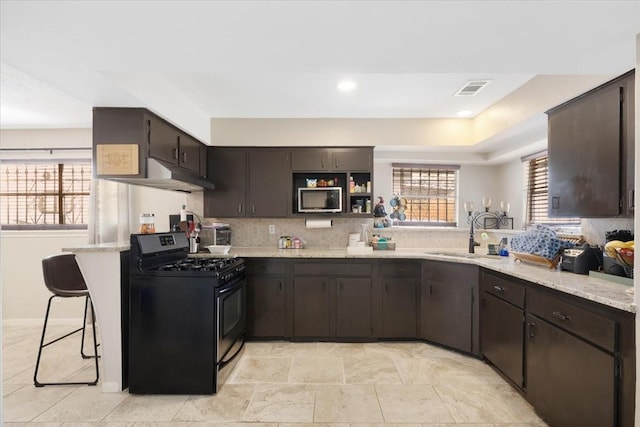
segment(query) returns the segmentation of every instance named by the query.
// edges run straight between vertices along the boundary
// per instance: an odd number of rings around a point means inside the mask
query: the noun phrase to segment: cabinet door
[[[247,276],[247,335],[250,337],[267,338],[283,337],[286,335],[285,326],[285,293],[284,289],[285,281],[284,277],[275,277]]]
[[[464,351],[472,352],[472,333],[473,289],[472,285],[442,282],[433,280],[424,282],[423,288],[421,312],[422,316],[422,334],[425,339]]]
[[[200,149],[202,144],[188,135],[181,132],[179,142],[179,165],[199,175],[203,175],[200,170]]]
[[[524,341],[524,315],[522,310],[490,294],[485,292],[482,303],[481,350],[482,355],[519,387],[524,387],[523,363]]]
[[[549,215],[557,216],[605,217],[618,215],[620,211],[620,180],[621,142],[620,129],[621,121],[620,84],[612,84],[582,98],[549,114],[548,128],[549,180]]]
[[[333,171],[367,172],[372,170],[372,149],[367,147],[368,148],[341,148],[331,149],[331,167]]]
[[[178,164],[178,139],[179,132],[170,125],[154,117],[150,119],[149,132],[149,155],[152,157],[169,162],[174,164]]]
[[[383,278],[382,315],[382,338],[415,338],[417,327],[417,280],[413,278]]]
[[[555,426],[587,426],[599,427],[614,426],[616,422],[615,411],[616,394],[615,389],[614,358],[613,356],[534,316],[527,315],[528,340],[526,364],[527,376],[527,398],[548,424]]]
[[[622,119],[623,145],[623,188],[624,212],[628,216],[634,216],[634,199],[635,187],[634,178],[635,156],[635,73],[633,73],[624,80],[623,114]]]
[[[245,216],[246,209],[247,157],[245,149],[227,148],[218,148],[208,147],[208,179],[214,183],[216,190],[204,190],[204,217],[241,217]]]
[[[336,304],[337,310],[336,335],[339,337],[351,337],[360,338],[371,337],[372,333],[372,282],[370,278],[337,278],[337,300]]]
[[[331,158],[329,149],[319,148],[298,148],[291,151],[291,169],[294,171],[310,172],[315,171],[327,171],[331,170]]]
[[[329,285],[329,281],[327,277],[319,277],[312,276],[308,277],[294,277],[293,296],[294,334],[295,337],[330,337],[330,324]]]
[[[288,150],[272,149],[251,149],[249,153],[249,174],[248,197],[247,215],[258,217],[284,217],[288,216],[291,200],[291,191],[292,183],[289,163],[290,155]]]

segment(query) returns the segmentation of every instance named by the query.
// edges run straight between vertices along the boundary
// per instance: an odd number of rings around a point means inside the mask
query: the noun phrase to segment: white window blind
[[[580,225],[580,218],[550,218],[548,215],[548,157],[546,153],[532,158],[524,159],[523,163],[525,190],[526,188],[526,221],[527,225],[535,223],[545,224]]]
[[[401,198],[405,198],[407,202],[405,209],[406,218],[400,225],[456,226],[457,218],[458,166],[418,165],[393,164],[393,193]]]

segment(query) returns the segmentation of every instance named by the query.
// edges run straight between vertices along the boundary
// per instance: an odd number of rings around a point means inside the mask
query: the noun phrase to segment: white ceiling
[[[140,106],[149,108],[208,142],[211,117],[275,117],[436,118],[453,117],[463,108],[478,114],[539,74],[617,75],[635,67],[635,36],[640,30],[640,1],[193,1],[0,1],[0,58],[1,62],[0,127],[4,128],[90,127],[92,106]],[[470,79],[491,79],[491,83],[474,98],[451,96]],[[341,78],[355,79],[359,87],[352,93],[340,93],[334,88]]]

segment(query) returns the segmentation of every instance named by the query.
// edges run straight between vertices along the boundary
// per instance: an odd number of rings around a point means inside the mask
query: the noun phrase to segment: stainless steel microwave
[[[342,212],[342,187],[303,187],[298,189],[298,213],[337,213]]]

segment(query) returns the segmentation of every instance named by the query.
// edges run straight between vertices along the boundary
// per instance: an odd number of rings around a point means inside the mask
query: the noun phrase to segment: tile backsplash
[[[343,248],[347,246],[350,233],[361,233],[361,224],[367,224],[370,232],[391,238],[396,244],[398,249],[423,248],[457,248],[464,249],[468,247],[468,228],[453,228],[395,227],[380,229],[372,229],[373,219],[369,218],[365,219],[333,218],[331,228],[320,228],[314,229],[306,228],[304,218],[275,219],[211,218],[205,218],[204,224],[215,222],[229,223],[232,230],[232,245],[239,247],[276,247],[280,236],[296,236],[304,239],[309,247],[318,248]],[[498,242],[502,236],[511,236],[515,231],[488,230],[489,242]],[[207,245],[213,243],[211,233],[205,229],[201,234],[202,245]],[[269,234],[269,225],[275,225],[275,234]],[[476,241],[483,243],[479,230],[476,234]]]
[[[372,229],[373,218],[354,219],[348,218],[333,218],[331,228],[306,229],[304,218],[262,218],[258,219],[246,218],[203,218],[203,223],[222,222],[230,224],[232,231],[232,245],[240,247],[276,247],[280,236],[297,236],[303,238],[309,247],[322,248],[346,248],[350,233],[360,233],[362,223],[368,224],[371,232],[388,237],[395,241],[398,249],[425,248],[468,248],[468,231],[467,226],[456,228],[419,227],[395,227],[380,229]],[[605,245],[605,231],[618,230],[633,230],[633,218],[606,218],[602,219],[590,218],[581,221],[582,234],[587,242],[594,245]],[[507,237],[522,232],[522,230],[485,230],[490,239],[483,241],[480,236],[482,230],[475,232],[475,239],[482,244],[497,242],[502,237]],[[213,243],[210,231],[204,230],[201,234],[202,246]],[[275,225],[275,234],[269,234],[269,225]]]

